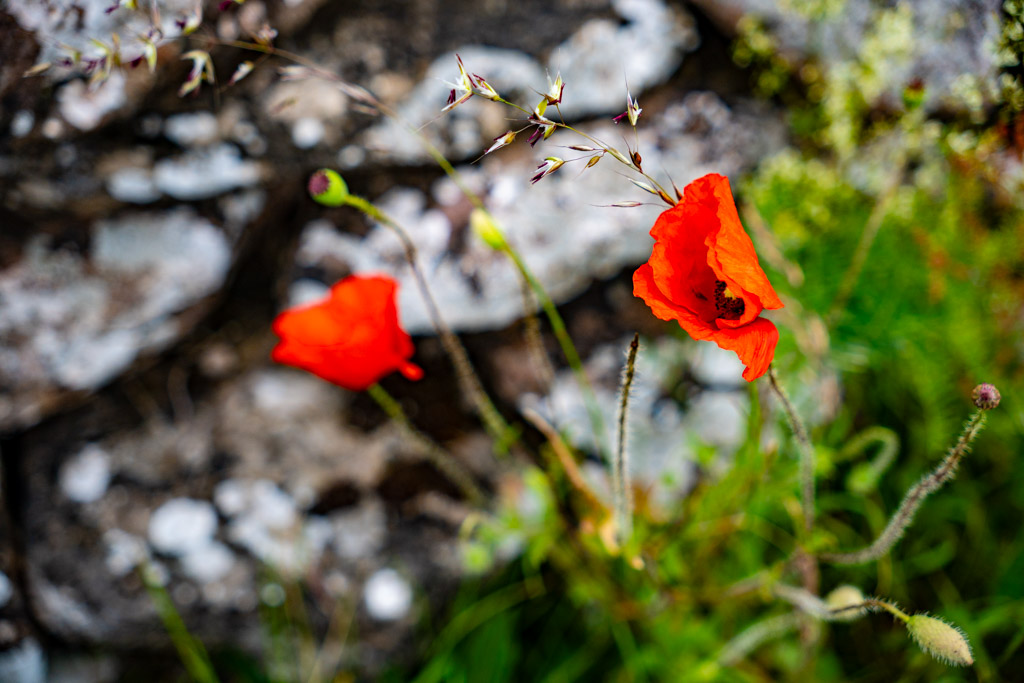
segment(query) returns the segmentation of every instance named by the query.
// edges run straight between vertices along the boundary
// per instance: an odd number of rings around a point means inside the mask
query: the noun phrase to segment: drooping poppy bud
[[[937,618],[919,614],[911,616],[905,623],[909,633],[922,649],[937,659],[955,666],[968,666],[973,665],[974,661],[969,643],[963,633],[957,628]]]

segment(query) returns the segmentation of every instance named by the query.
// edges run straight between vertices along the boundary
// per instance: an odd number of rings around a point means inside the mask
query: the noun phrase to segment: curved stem
[[[845,565],[862,564],[876,560],[887,554],[900,539],[912,523],[916,512],[927,496],[939,489],[952,478],[961,459],[969,451],[971,442],[975,439],[985,424],[985,412],[979,409],[971,416],[957,442],[936,469],[922,478],[919,482],[909,489],[900,506],[883,531],[873,543],[866,547],[856,551],[837,553],[823,553],[818,557],[823,561]]]
[[[800,623],[800,614],[796,612],[788,612],[783,614],[767,618],[750,626],[731,639],[722,649],[717,658],[718,663],[723,666],[732,666],[770,640],[776,639],[797,628]]]
[[[477,506],[485,506],[487,498],[485,494],[475,481],[470,473],[457,459],[431,439],[416,428],[409,420],[401,406],[391,395],[378,384],[373,384],[366,391],[413,442],[418,445],[423,455],[457,486],[469,502]]]

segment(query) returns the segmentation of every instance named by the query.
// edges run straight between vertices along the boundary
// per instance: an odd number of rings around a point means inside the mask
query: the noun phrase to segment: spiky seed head
[[[937,659],[951,665],[958,666],[971,666],[974,662],[970,646],[963,632],[959,629],[937,618],[919,614],[911,616],[906,623],[908,631],[912,637],[922,649]]]
[[[864,603],[865,597],[860,589],[853,585],[845,584],[836,588],[825,597],[825,603],[834,613],[834,619],[838,621],[853,621],[864,615],[867,611],[863,607],[857,608],[855,607]]]
[[[331,169],[319,169],[310,177],[307,187],[309,193],[314,200],[323,205],[333,207],[342,205],[349,193],[346,183],[337,172]]]
[[[982,410],[991,410],[995,408],[999,405],[1001,398],[1000,392],[994,385],[987,383],[983,383],[976,386],[972,393],[972,398],[976,407]]]

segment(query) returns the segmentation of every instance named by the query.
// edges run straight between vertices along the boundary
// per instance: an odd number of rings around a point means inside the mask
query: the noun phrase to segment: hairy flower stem
[[[919,482],[909,489],[900,506],[883,531],[872,544],[860,550],[842,553],[823,553],[818,557],[823,561],[838,564],[849,565],[862,564],[876,560],[887,554],[900,539],[912,523],[915,515],[925,498],[939,489],[954,476],[961,459],[970,450],[970,446],[985,424],[985,411],[979,409],[971,416],[958,440],[935,470],[923,477]]]
[[[886,601],[875,599],[868,599],[858,604],[845,606],[841,608],[830,610],[828,620],[840,619],[846,612],[863,610],[868,611],[874,611],[883,610],[888,612],[894,617],[906,624],[911,617],[901,610],[894,604]]]
[[[841,621],[848,612],[855,611],[872,611],[883,610],[888,612],[905,623],[910,617],[892,603],[883,600],[869,599],[859,603],[834,609],[816,595],[801,588],[784,584],[776,584],[772,589],[773,595],[791,604],[802,612],[823,621]]]
[[[412,441],[416,443],[425,457],[457,486],[471,504],[482,507],[486,504],[486,496],[467,469],[452,455],[423,433],[413,426],[399,403],[378,384],[368,387],[367,392]]]
[[[767,642],[781,637],[793,630],[799,625],[801,616],[796,611],[767,618],[750,626],[731,639],[722,649],[717,658],[718,663],[723,666],[733,666],[745,657]]]
[[[444,320],[422,272],[418,265],[416,248],[408,234],[402,227],[371,203],[361,197],[348,194],[344,203],[357,209],[394,231],[403,244],[405,255],[423,299],[427,306],[432,322],[455,369],[460,388],[472,403],[495,444],[495,452],[505,453],[517,436],[498,412],[484,388],[469,359],[465,348]]]
[[[616,529],[620,545],[625,545],[631,533],[633,504],[627,444],[627,426],[629,395],[635,372],[635,367],[639,344],[639,333],[635,333],[630,345],[623,376],[618,415],[618,428],[616,448],[614,454],[612,473],[613,501],[615,513]]]
[[[802,508],[804,519],[804,529],[808,532],[812,529],[815,515],[814,448],[810,441],[806,428],[794,408],[787,395],[779,383],[775,372],[774,365],[769,365],[768,372],[771,387],[780,401],[800,450],[800,475]]]

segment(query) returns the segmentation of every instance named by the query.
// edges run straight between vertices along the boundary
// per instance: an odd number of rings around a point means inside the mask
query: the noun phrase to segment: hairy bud
[[[999,405],[1001,398],[1000,392],[994,385],[987,383],[983,383],[976,386],[972,393],[972,398],[976,407],[982,410],[991,410],[995,408]]]
[[[974,662],[969,644],[964,634],[957,628],[937,618],[921,615],[914,615],[907,620],[906,625],[909,633],[922,649],[937,659],[951,665],[958,666],[972,666]]]

